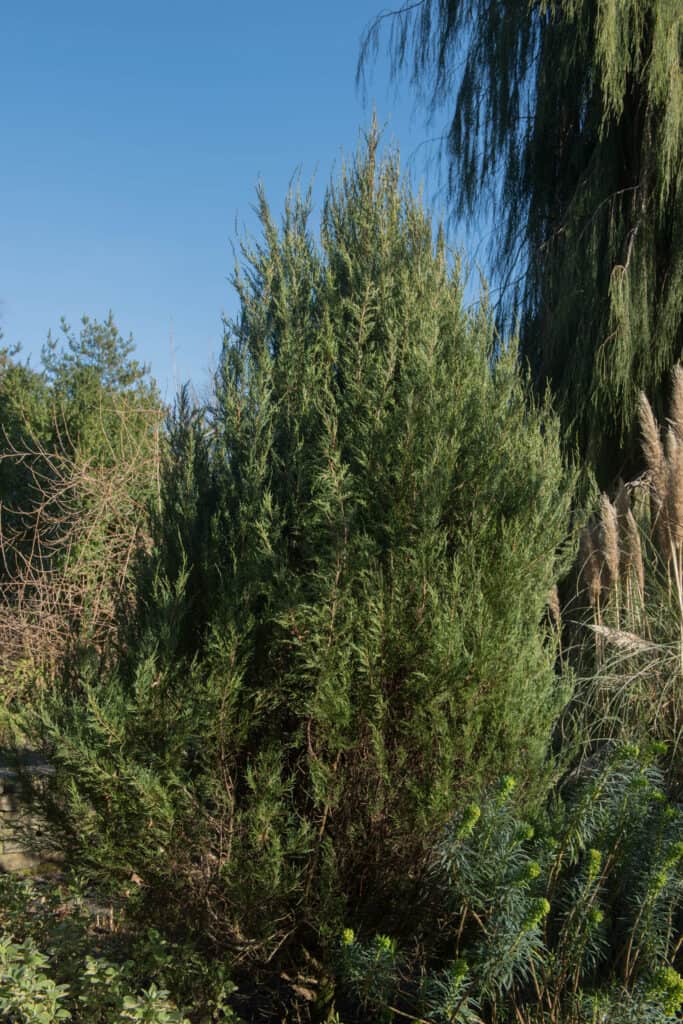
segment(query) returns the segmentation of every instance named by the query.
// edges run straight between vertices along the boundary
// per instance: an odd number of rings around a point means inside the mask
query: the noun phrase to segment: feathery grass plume
[[[666,477],[665,486],[656,533],[660,549],[667,563],[667,571],[673,575],[679,612],[680,644],[680,661],[683,669],[683,570],[681,545],[683,544],[683,446],[680,442],[683,429],[683,378],[681,368],[677,367],[673,375],[673,385],[666,448]]]
[[[683,443],[683,366],[679,364],[674,367],[672,374],[672,392],[671,397],[669,422],[678,440]]]
[[[601,520],[596,518],[591,521],[590,527],[592,538],[592,543],[596,561],[597,575],[594,585],[596,604],[601,602],[604,596],[608,586],[608,571],[606,561],[604,546],[604,538]]]
[[[643,653],[652,651],[655,646],[652,642],[645,639],[637,634],[630,631],[611,627],[600,624],[592,624],[589,627],[595,634],[603,639],[609,644],[630,653]]]
[[[601,587],[601,568],[599,555],[595,545],[594,531],[592,526],[589,522],[581,532],[579,544],[579,558],[580,586],[581,590],[586,592],[591,607],[596,607],[599,602]]]
[[[632,576],[635,575],[639,603],[642,607],[645,578],[644,565],[640,533],[631,503],[631,487],[620,480],[614,501],[614,505],[617,515],[621,569],[621,577],[626,589],[627,611],[633,611],[632,592]]]
[[[679,440],[674,428],[670,425],[666,434],[665,451],[667,462],[670,463],[675,459],[679,445]]]
[[[596,623],[601,623],[602,616],[601,605],[601,596],[603,587],[604,567],[604,558],[601,548],[601,523],[589,522],[581,532],[579,546],[579,583],[580,591],[586,595]],[[599,663],[602,659],[603,649],[602,640],[599,635],[595,633],[595,655]]]
[[[667,462],[660,436],[659,428],[650,404],[645,394],[641,392],[639,405],[644,457],[646,461],[652,506],[652,519],[662,552],[666,552],[668,533],[665,520],[665,504],[667,484]]]
[[[614,589],[618,586],[620,562],[617,510],[605,493],[601,497],[600,510],[600,519],[601,545],[607,577],[606,582],[607,586]]]
[[[554,584],[549,593],[547,601],[549,611],[551,618],[555,625],[559,626],[561,621],[561,609],[558,589],[557,584]]]
[[[645,394],[641,392],[639,405],[640,421],[643,443],[643,453],[646,461],[651,489],[656,500],[662,501],[665,487],[666,472],[665,465],[665,455],[661,441],[659,428],[650,404]]]
[[[675,548],[679,548],[683,542],[683,445],[679,444],[671,429],[668,435],[673,438],[673,445],[667,461],[666,511],[665,518],[670,543]]]
[[[614,602],[595,604],[582,622],[583,633],[576,646],[578,663],[586,659],[585,679],[579,684],[582,726],[592,743],[601,743],[611,737],[660,739],[668,743],[668,771],[675,787],[683,788],[683,698],[681,694],[681,674],[683,670],[683,439],[676,426],[683,430],[683,370],[679,368],[675,378],[665,440],[645,396],[641,396],[641,422],[647,471],[634,481],[619,484],[613,503],[618,523],[623,604],[615,616]],[[594,534],[587,530],[581,544],[581,568],[584,580],[591,580]],[[606,497],[601,504],[602,557],[609,558],[606,528],[608,506]]]
[[[623,480],[619,478],[614,504],[620,523],[631,508],[631,504],[629,490]]]
[[[644,599],[645,587],[645,573],[640,532],[633,512],[629,507],[624,520],[624,542],[625,560],[629,568],[624,570],[630,575],[633,571],[637,582],[638,594],[641,605]]]

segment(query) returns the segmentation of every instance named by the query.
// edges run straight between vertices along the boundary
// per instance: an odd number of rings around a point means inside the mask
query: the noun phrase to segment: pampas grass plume
[[[552,619],[556,625],[559,625],[561,620],[561,611],[559,595],[557,584],[554,584],[549,593],[547,601],[549,613]]]
[[[683,542],[683,445],[678,445],[668,460],[668,473],[666,503],[666,521],[670,543],[679,548]]]
[[[635,572],[640,600],[644,601],[645,581],[644,563],[640,533],[633,511],[629,508],[624,519],[625,548],[628,553],[628,568]]]
[[[683,368],[679,363],[673,370],[672,390],[669,420],[672,428],[676,435],[679,442],[683,443]]]
[[[620,562],[617,509],[610,501],[607,495],[603,494],[601,498],[601,528],[602,552],[608,578],[607,582],[609,587],[615,587],[619,580],[619,566]]]
[[[660,437],[659,429],[650,404],[645,394],[641,392],[640,399],[640,422],[643,439],[643,449],[650,480],[650,487],[658,512],[664,504],[666,484],[666,460]]]
[[[588,523],[581,533],[579,547],[580,569],[580,577],[583,589],[587,592],[590,605],[594,608],[598,606],[602,588],[602,562],[600,544],[599,525]]]

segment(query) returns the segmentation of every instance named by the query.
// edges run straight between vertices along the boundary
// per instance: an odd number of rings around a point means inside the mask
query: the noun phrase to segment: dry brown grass
[[[633,654],[638,653],[647,653],[656,649],[654,644],[635,633],[625,630],[598,624],[590,624],[589,628],[598,636],[610,645]]]
[[[666,547],[667,533],[664,517],[668,474],[667,458],[662,444],[658,425],[647,397],[641,392],[640,399],[640,422],[643,441],[643,453],[645,458],[652,509],[652,521],[657,533],[661,546]]]
[[[668,460],[668,466],[665,519],[669,544],[678,549],[683,543],[683,444],[676,443]]]
[[[671,397],[669,422],[675,433],[679,442],[683,444],[683,368],[680,364],[673,369],[672,380],[672,393]]]
[[[590,606],[595,609],[599,609],[602,584],[601,554],[599,547],[599,539],[593,524],[589,523],[581,532],[579,544],[579,573],[580,589],[587,595]]]
[[[559,626],[561,622],[561,607],[558,586],[554,585],[549,592],[547,604],[550,616],[555,625]]]
[[[633,576],[635,576],[637,597],[641,607],[645,593],[645,571],[640,532],[633,511],[629,508],[624,517],[622,530],[625,571],[625,575],[629,589]]]

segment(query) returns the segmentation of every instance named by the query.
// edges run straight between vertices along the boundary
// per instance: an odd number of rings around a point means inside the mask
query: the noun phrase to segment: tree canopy
[[[537,0],[418,0],[377,18],[366,35],[360,63],[361,71],[379,44],[386,21],[395,74],[406,73],[433,115],[448,110],[444,147],[448,163],[448,185],[457,216],[484,218],[492,223],[491,264],[503,293],[502,311],[521,320],[523,358],[528,359],[539,391],[549,383],[557,394],[564,420],[605,483],[626,467],[636,448],[633,435],[639,390],[644,389],[661,405],[663,384],[683,347],[683,19],[679,0],[570,0],[560,3]]]

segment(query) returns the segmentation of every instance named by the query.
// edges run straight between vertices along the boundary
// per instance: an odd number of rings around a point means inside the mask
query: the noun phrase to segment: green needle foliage
[[[544,624],[547,593],[564,565],[571,482],[562,462],[557,420],[530,400],[513,345],[500,346],[487,311],[463,312],[461,279],[422,205],[401,180],[396,157],[381,159],[374,130],[364,150],[330,187],[322,211],[319,244],[313,240],[308,197],[291,197],[279,228],[260,194],[263,239],[246,250],[235,279],[242,311],[228,328],[211,409],[196,410],[183,392],[169,423],[154,550],[143,567],[133,651],[118,671],[55,693],[42,710],[42,735],[57,766],[52,815],[75,864],[110,881],[136,878],[144,913],[168,927],[189,929],[243,961],[264,961],[335,938],[342,921],[392,921],[400,927],[438,831],[474,789],[511,770],[530,804],[544,796],[554,770],[548,749],[554,723],[569,694],[555,673],[556,641]]]
[[[491,257],[505,294],[507,313],[522,316],[522,356],[529,361],[541,394],[549,381],[559,398],[564,422],[572,427],[582,452],[597,469],[604,487],[612,483],[618,472],[629,472],[638,456],[633,433],[640,389],[660,402],[666,376],[683,349],[683,22],[679,0],[504,0],[422,0],[402,5],[391,19],[390,47],[396,72],[405,71],[433,113],[449,110],[444,145],[449,168],[448,181],[457,214],[485,216],[501,229],[492,233]],[[378,17],[366,36],[360,67],[376,49],[387,14]]]

